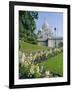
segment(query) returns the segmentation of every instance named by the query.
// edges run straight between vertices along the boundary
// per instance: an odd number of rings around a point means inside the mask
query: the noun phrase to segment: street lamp
[[[55,34],[55,49],[56,47],[56,27],[54,28]]]

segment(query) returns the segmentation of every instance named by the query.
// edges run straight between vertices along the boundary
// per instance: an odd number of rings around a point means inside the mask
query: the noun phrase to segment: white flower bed
[[[19,69],[20,74],[20,78],[30,78],[35,77],[33,78],[38,77],[51,77],[52,75],[50,71],[48,70],[49,71],[44,70],[43,66],[40,66],[37,64],[43,61],[47,60],[52,57],[62,52],[63,51],[62,48],[56,48],[54,49],[46,50],[31,52],[32,53],[22,52],[24,53],[20,52],[19,51],[19,56],[20,70]]]

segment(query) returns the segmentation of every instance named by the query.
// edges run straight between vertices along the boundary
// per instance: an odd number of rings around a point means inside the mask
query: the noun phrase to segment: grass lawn
[[[51,58],[46,61],[42,62],[41,65],[43,65],[45,69],[52,71],[54,73],[56,73],[63,76],[63,53],[60,54],[59,54],[56,56]]]
[[[20,51],[29,51],[27,52],[32,51],[42,50],[49,49],[47,46],[36,45],[28,43],[21,41],[19,42],[20,46]]]

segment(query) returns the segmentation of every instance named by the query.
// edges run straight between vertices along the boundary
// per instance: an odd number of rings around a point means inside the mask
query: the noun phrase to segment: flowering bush
[[[61,48],[54,48],[56,49],[45,50],[32,52],[28,53],[30,52],[26,53],[28,52],[23,53],[25,52],[21,53],[23,52],[19,52],[19,78],[33,78],[46,77],[52,77],[52,73],[48,70],[47,72],[44,68],[44,67],[39,65],[38,63],[39,63],[48,59],[62,52],[64,50]]]
[[[48,69],[48,71],[43,68],[43,66],[39,66],[38,64],[34,65],[35,64],[28,65],[28,66],[24,64],[25,65],[21,65],[19,69],[19,78],[21,79],[32,78],[36,78],[47,77],[51,77],[52,75]]]

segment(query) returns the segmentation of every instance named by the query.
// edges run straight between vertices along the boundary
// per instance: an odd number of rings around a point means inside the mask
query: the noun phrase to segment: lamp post
[[[56,27],[54,28],[55,34],[55,49],[56,47]]]

